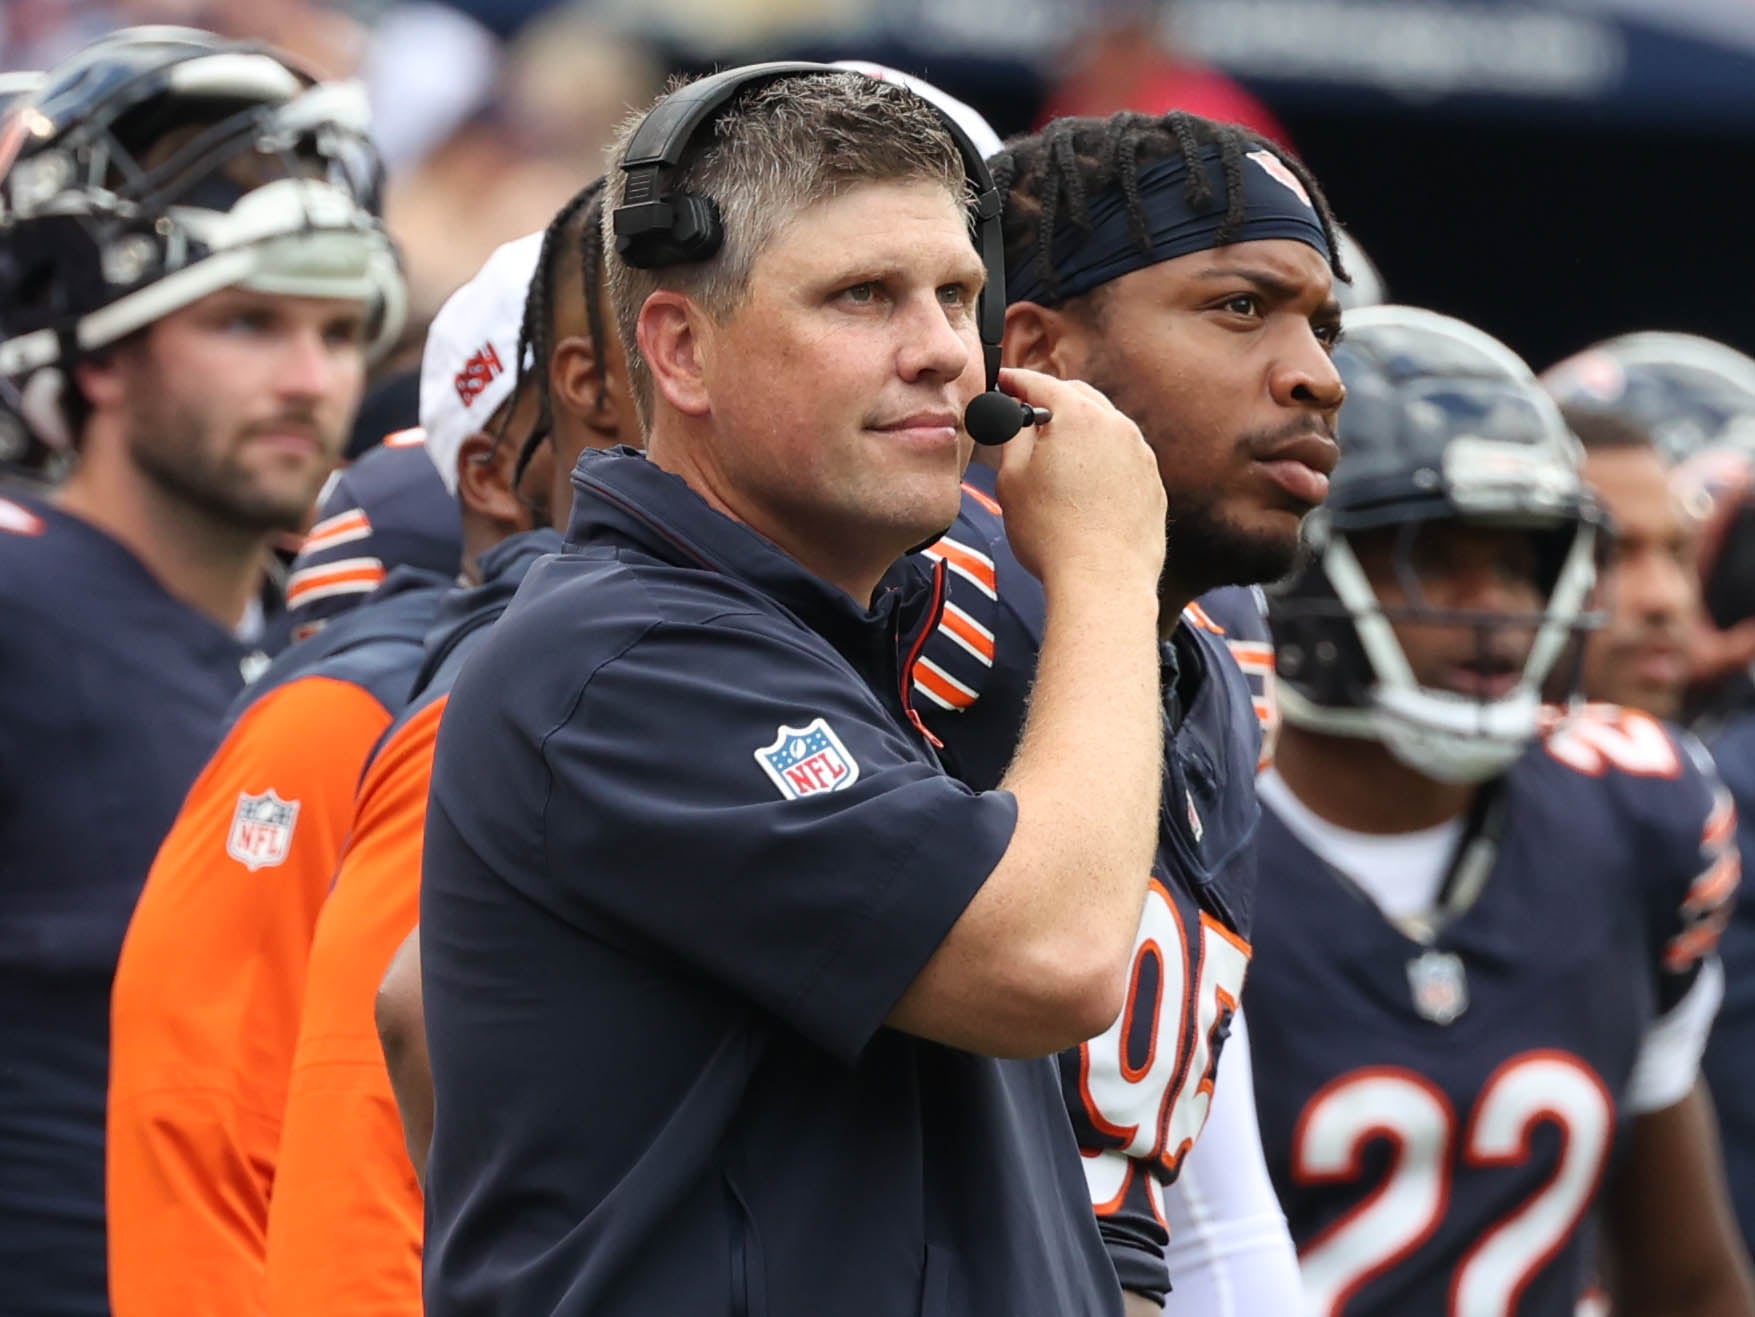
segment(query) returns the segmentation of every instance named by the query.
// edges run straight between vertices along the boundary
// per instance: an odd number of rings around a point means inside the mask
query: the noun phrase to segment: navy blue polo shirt
[[[1008,792],[977,792],[945,776],[908,703],[907,658],[935,620],[943,572],[900,573],[869,610],[806,571],[765,539],[711,509],[681,481],[626,450],[582,457],[568,551],[533,567],[511,608],[463,667],[439,733],[423,869],[423,976],[437,1103],[428,1185],[425,1300],[430,1315],[968,1314],[1019,1317],[1120,1314],[1120,1291],[1095,1229],[1053,1060],[998,1062],[887,1029],[883,1022],[1001,857],[1012,836],[1016,805]]]
[[[0,500],[0,1004],[0,1311],[10,1314],[108,1314],[104,1217],[104,1142],[111,985],[121,941],[153,858],[185,795],[219,738],[227,707],[243,687],[244,647],[224,628],[168,592],[125,547],[95,527],[48,504],[15,494]]]

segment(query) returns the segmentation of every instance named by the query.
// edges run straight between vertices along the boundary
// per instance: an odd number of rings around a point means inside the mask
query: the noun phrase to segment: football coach
[[[1015,552],[1045,583],[1047,624],[1029,722],[1000,788],[977,794],[947,776],[909,700],[909,662],[938,616],[945,569],[908,552],[952,524],[969,445],[964,408],[1000,376],[997,200],[978,154],[936,108],[903,87],[809,66],[756,66],[684,86],[627,129],[615,152],[605,234],[611,293],[648,449],[584,455],[566,552],[539,565],[457,684],[438,739],[422,875],[423,979],[436,1095],[424,1284],[431,1317],[471,1314],[1116,1317],[1121,1294],[1096,1232],[1052,1056],[1106,1028],[1118,1011],[1156,839],[1162,752],[1156,589],[1164,553],[1164,494],[1140,431],[1087,385],[1004,371],[1008,391],[1053,415],[1008,444],[999,483]]]

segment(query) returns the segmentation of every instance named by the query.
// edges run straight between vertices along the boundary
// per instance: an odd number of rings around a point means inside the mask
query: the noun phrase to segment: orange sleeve
[[[362,783],[356,824],[313,944],[269,1227],[268,1291],[270,1317],[420,1317],[423,1197],[408,1154],[374,1019],[375,995],[394,954],[417,922],[421,857],[434,744],[443,700],[421,710],[385,742]]]
[[[368,753],[390,720],[386,709],[360,685],[324,677],[306,677],[269,691],[238,719],[190,791],[151,868],[120,955],[112,996],[112,1051],[107,1134],[107,1209],[111,1299],[115,1317],[245,1317],[263,1311],[268,1205],[311,937],[352,817],[354,792]]]

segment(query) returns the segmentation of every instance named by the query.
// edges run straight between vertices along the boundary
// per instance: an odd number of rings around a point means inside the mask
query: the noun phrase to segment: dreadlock
[[[604,179],[591,181],[559,209],[544,232],[535,275],[527,295],[517,348],[518,374],[512,397],[521,397],[526,389],[534,389],[540,406],[537,420],[516,461],[513,484],[519,484],[538,447],[549,437],[554,423],[549,371],[554,345],[556,291],[567,271],[562,259],[572,257],[582,285],[588,330],[595,345],[603,344],[604,324],[600,294],[601,252],[599,233]],[[602,371],[600,346],[597,370],[601,399]]]
[[[1059,301],[1053,248],[1062,219],[1086,231],[1091,227],[1090,198],[1116,186],[1125,200],[1130,233],[1143,252],[1151,249],[1147,216],[1138,180],[1141,167],[1176,156],[1195,162],[1204,147],[1218,146],[1224,183],[1225,216],[1217,237],[1217,246],[1235,241],[1247,218],[1242,164],[1248,151],[1267,150],[1283,163],[1309,194],[1333,257],[1330,265],[1337,278],[1348,278],[1339,260],[1334,215],[1317,181],[1299,159],[1251,129],[1174,110],[1161,116],[1126,111],[1105,118],[1067,117],[1054,120],[1041,131],[1011,143],[989,162],[996,185],[1005,199],[1003,226],[1007,271],[1019,271],[1034,258],[1040,262],[1049,296]],[[1206,169],[1190,168],[1186,177],[1186,201],[1196,211],[1211,211],[1218,206]]]

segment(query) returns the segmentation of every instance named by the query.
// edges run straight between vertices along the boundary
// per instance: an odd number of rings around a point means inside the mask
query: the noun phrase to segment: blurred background
[[[1287,143],[1312,165],[1340,215],[1379,266],[1393,296],[1468,318],[1518,347],[1538,370],[1580,346],[1630,328],[1690,330],[1755,353],[1755,256],[1746,186],[1755,169],[1755,5],[1739,0],[587,0],[6,0],[0,7],[0,70],[39,69],[112,26],[169,21],[270,40],[328,74],[366,79],[391,173],[390,219],[407,257],[417,310],[431,311],[502,240],[536,228],[593,172],[616,120],[652,97],[670,74],[775,57],[874,59],[928,77],[986,113],[1003,136],[1029,129],[1051,114],[1180,108],[1250,123]]]

